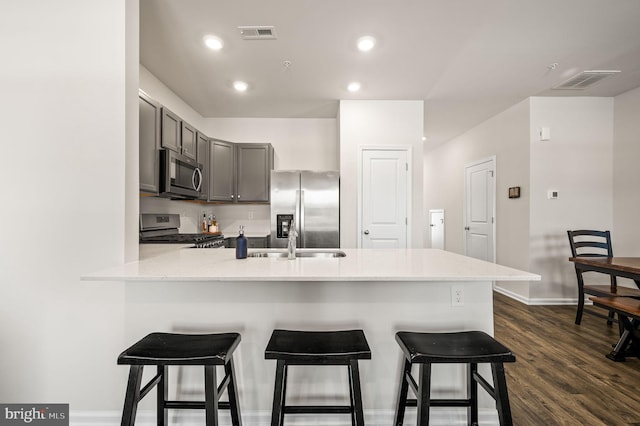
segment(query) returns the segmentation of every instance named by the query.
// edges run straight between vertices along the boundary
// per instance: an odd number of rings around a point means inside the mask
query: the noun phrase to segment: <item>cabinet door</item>
[[[168,109],[164,107],[162,109],[162,121],[161,144],[162,148],[167,148],[179,153],[181,152],[180,135],[181,137],[181,121],[179,117]]]
[[[209,159],[210,157],[209,168],[209,200],[214,201],[235,202],[235,154],[234,143],[212,139],[211,141]]]
[[[196,161],[202,165],[202,176],[203,174],[201,192],[199,199],[202,200],[207,201],[209,196],[209,190],[208,192],[209,182],[209,165],[210,161],[209,159],[210,141],[208,137],[197,131],[197,156]]]
[[[271,144],[236,144],[237,156],[237,195],[236,197],[238,202],[268,202],[270,198],[270,173],[273,168],[273,150]]]
[[[197,159],[197,132],[194,127],[183,121],[182,120],[181,127],[181,140],[182,154],[185,156],[195,160]]]
[[[160,136],[161,108],[159,104],[149,97],[143,92],[139,92],[139,179],[140,191],[151,193],[157,195],[159,190],[159,160]]]

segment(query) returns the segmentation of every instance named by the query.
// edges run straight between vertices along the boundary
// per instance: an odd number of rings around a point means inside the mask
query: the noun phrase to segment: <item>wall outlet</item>
[[[254,218],[254,213],[253,211],[249,211],[248,214],[248,218],[249,220],[253,220]]]
[[[451,287],[451,305],[454,306],[463,306],[464,304],[464,287],[460,285],[455,285]]]

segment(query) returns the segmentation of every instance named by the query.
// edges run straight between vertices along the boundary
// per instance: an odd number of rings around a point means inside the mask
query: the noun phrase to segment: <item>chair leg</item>
[[[412,365],[410,361],[404,358],[403,366],[400,377],[399,384],[395,416],[393,426],[402,426],[406,409],[407,396],[408,392],[408,384],[407,375],[411,373],[411,367]]]
[[[350,360],[349,371],[350,375],[351,389],[352,398],[355,405],[352,407],[355,415],[355,426],[364,426],[364,420],[362,398],[361,387],[360,383],[358,363],[357,359],[355,360]]]
[[[513,424],[509,401],[504,367],[503,363],[491,363],[495,394],[496,403],[499,419],[500,426],[512,426]]]
[[[238,395],[238,390],[236,380],[235,370],[233,361],[232,357],[225,365],[225,373],[229,378],[229,383],[227,387],[231,416],[233,426],[242,426],[240,411],[240,407]]]
[[[160,380],[157,385],[157,399],[156,403],[157,421],[157,426],[164,426],[168,424],[168,411],[165,407],[165,403],[168,399],[168,366],[157,365],[157,373],[161,376]]]
[[[468,394],[471,404],[468,408],[468,417],[470,425],[478,425],[478,385],[474,377],[477,372],[477,363],[469,363],[467,367],[468,375],[467,382],[468,380]]]
[[[612,325],[615,319],[614,317],[615,315],[614,311],[609,311],[607,319],[607,326],[612,327]]]
[[[122,417],[121,422],[121,426],[134,426],[136,416],[138,401],[139,403],[143,369],[143,365],[132,365],[130,369]]]
[[[584,308],[584,284],[583,280],[582,275],[579,271],[576,271],[577,278],[578,284],[578,301],[575,324],[580,326]]]
[[[206,426],[218,426],[218,398],[216,372],[216,365],[204,365],[205,379],[205,412],[206,420],[205,422]]]
[[[348,374],[349,390],[350,404],[350,408],[351,426],[356,426],[356,415],[354,407],[355,407],[355,404],[353,388],[353,379],[350,366],[348,366]]]
[[[419,365],[419,378],[417,400],[417,426],[429,426],[430,395],[430,389],[431,363],[423,363]]]
[[[274,390],[274,397],[272,409],[271,426],[282,426],[283,422],[286,390],[287,366],[285,360],[277,360],[275,383]]]

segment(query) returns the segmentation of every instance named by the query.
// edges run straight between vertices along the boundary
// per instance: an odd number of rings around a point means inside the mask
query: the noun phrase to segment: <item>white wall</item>
[[[426,220],[422,202],[423,170],[422,163],[423,101],[345,101],[340,103],[339,120],[341,192],[340,196],[341,212],[341,247],[348,248],[356,247],[357,239],[357,172],[358,150],[360,146],[380,145],[385,146],[400,145],[412,147],[412,180],[413,184],[412,197],[412,247],[423,247],[423,227]]]
[[[613,164],[613,181],[614,189],[613,196],[614,206],[613,227],[612,231],[614,254],[622,256],[640,256],[640,228],[638,224],[638,210],[640,206],[640,168],[637,163],[640,158],[640,88],[634,90],[618,96],[614,100],[614,129]]]
[[[525,270],[529,269],[528,241],[529,231],[529,100],[519,103],[445,144],[434,148],[425,147],[424,164],[424,197],[425,211],[441,208],[445,210],[445,246],[447,250],[464,254],[464,219],[463,215],[464,195],[464,169],[467,164],[496,155],[496,231],[497,263]],[[500,287],[523,298],[528,298],[529,283],[512,282],[514,283],[501,282]],[[521,186],[521,199],[508,199],[508,187]],[[425,237],[428,242],[428,231],[425,227]]]
[[[120,409],[123,400],[126,372],[116,365],[116,359],[124,344],[124,285],[80,282],[79,277],[85,273],[124,262],[125,256],[125,217],[131,216],[125,205],[125,158],[127,139],[137,128],[128,127],[125,118],[132,101],[125,98],[125,86],[137,78],[137,64],[127,64],[126,60],[132,53],[126,50],[125,33],[137,24],[137,6],[123,0],[58,0],[4,0],[0,7],[0,49],[3,53],[3,63],[0,69],[0,125],[6,160],[0,170],[0,178],[5,184],[0,219],[4,229],[0,247],[0,402],[69,402],[72,410],[91,410]]]
[[[531,101],[531,212],[530,233],[531,271],[542,274],[542,281],[531,285],[531,297],[541,303],[577,299],[577,290],[575,273],[571,263],[566,260],[570,255],[566,231],[570,229],[611,229],[613,224],[613,98],[601,98],[579,97],[569,98],[533,97]],[[551,141],[539,141],[538,131],[539,127],[550,127]],[[550,200],[546,197],[549,190],[558,190],[559,199]]]

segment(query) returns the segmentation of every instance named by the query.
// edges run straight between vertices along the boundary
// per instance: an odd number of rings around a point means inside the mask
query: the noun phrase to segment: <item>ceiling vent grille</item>
[[[242,38],[246,40],[257,40],[276,39],[275,27],[271,26],[241,26],[237,28],[240,32]]]
[[[559,85],[551,88],[555,90],[584,90],[592,86],[610,76],[621,72],[618,70],[587,70],[589,71],[584,71],[576,75]]]

